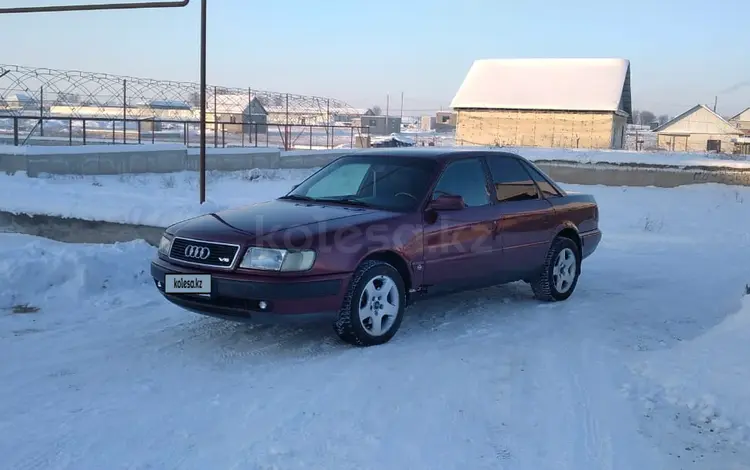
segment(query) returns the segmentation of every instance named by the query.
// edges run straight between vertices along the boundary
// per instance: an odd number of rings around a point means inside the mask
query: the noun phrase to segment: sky
[[[747,31],[746,0],[632,0],[628,2],[569,0],[460,0],[380,0],[376,1],[328,0],[313,2],[302,0],[208,0],[208,80],[210,84],[339,98],[356,107],[381,106],[399,112],[403,92],[405,115],[417,115],[440,109],[446,109],[474,60],[488,58],[539,57],[616,57],[630,59],[633,108],[674,116],[699,103],[712,105],[718,95],[718,113],[732,116],[750,106],[750,52]],[[199,34],[200,0],[194,0],[184,9],[8,15],[0,16],[3,64],[80,70],[168,80],[197,81],[199,77]],[[85,3],[100,3],[104,0],[0,0],[0,7]]]

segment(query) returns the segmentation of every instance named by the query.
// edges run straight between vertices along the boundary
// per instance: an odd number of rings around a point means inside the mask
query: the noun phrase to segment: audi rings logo
[[[202,260],[206,260],[210,255],[210,249],[206,247],[202,247],[193,245],[187,245],[184,251],[184,257]]]

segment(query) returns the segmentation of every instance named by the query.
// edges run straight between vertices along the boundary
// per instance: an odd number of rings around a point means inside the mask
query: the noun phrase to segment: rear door
[[[497,268],[497,261],[492,255],[501,253],[494,242],[495,230],[495,211],[488,184],[488,176],[483,158],[475,157],[452,161],[447,164],[437,182],[432,195],[433,200],[442,194],[459,195],[463,197],[466,207],[460,210],[438,212],[436,221],[426,221],[424,225],[424,284],[430,286],[430,292],[456,289],[475,284],[481,279],[490,277]]]
[[[545,197],[521,160],[510,155],[489,155],[487,159],[494,191],[496,221],[499,233],[496,239],[496,249],[502,249],[502,269],[504,277],[508,280],[520,279],[542,267],[551,239],[555,221],[553,206]]]

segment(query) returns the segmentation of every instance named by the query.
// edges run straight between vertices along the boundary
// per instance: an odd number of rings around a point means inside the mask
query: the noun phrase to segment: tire
[[[547,301],[562,301],[568,299],[575,290],[581,271],[581,258],[579,248],[573,240],[563,237],[555,237],[546,256],[544,265],[538,277],[531,282],[532,291],[538,300]],[[566,282],[557,282],[563,280]]]
[[[398,330],[402,321],[406,302],[405,284],[399,272],[391,265],[383,261],[371,260],[361,264],[353,275],[333,329],[342,341],[355,346],[365,347],[383,344],[391,340]],[[379,289],[386,289],[389,291],[380,293]],[[360,316],[360,309],[365,314]],[[379,333],[377,324],[381,327]],[[378,292],[377,296],[371,295]]]

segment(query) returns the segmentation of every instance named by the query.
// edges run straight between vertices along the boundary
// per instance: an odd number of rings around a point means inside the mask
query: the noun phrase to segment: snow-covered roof
[[[290,104],[288,110],[289,114],[299,114],[324,115],[329,111],[331,115],[352,114],[352,110],[349,108],[334,106],[328,106],[324,103],[317,106]],[[267,104],[265,107],[268,113],[283,114],[287,112],[286,104],[280,105]]]
[[[32,103],[36,101],[33,97],[27,94],[23,93],[16,93],[11,95],[6,98],[6,101],[12,101],[20,103]]]
[[[736,115],[730,118],[729,117],[729,121],[740,121],[745,119],[743,118],[750,119],[750,107],[749,107],[744,110]]]
[[[188,103],[184,101],[174,100],[153,100],[148,102],[147,106],[151,108],[158,109],[169,109],[176,110],[174,109],[185,110],[189,110],[193,107]]]
[[[523,58],[519,59],[487,59],[475,61],[469,71],[451,103],[452,108],[592,111],[623,111],[631,115],[630,66],[629,60],[614,58]]]

